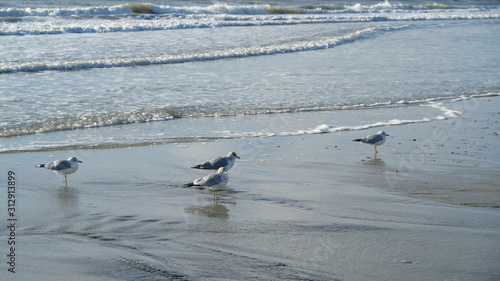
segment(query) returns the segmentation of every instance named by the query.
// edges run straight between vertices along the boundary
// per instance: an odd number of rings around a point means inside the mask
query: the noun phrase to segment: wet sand
[[[3,280],[245,280],[260,278],[266,280],[474,280],[499,280],[500,240],[499,133],[500,97],[467,100],[455,104],[456,110],[463,112],[458,118],[410,125],[380,127],[391,136],[375,156],[372,147],[350,141],[379,130],[345,132],[287,137],[254,138],[97,150],[58,151],[2,154],[0,162],[4,182],[8,171],[14,171],[16,175],[15,273],[8,272],[9,265],[2,261],[0,276]],[[211,191],[180,187],[185,183],[208,173],[188,167],[234,150],[242,157],[229,172],[230,181],[225,191],[220,192],[219,201],[213,202]],[[77,173],[68,176],[68,186],[64,186],[61,177],[49,171],[35,168],[35,164],[70,156],[76,156],[84,161]],[[1,236],[0,254],[5,257],[9,253],[8,233]],[[7,221],[5,201],[2,220]]]

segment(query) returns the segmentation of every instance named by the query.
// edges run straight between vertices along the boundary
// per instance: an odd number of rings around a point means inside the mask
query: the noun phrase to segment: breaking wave
[[[228,50],[203,53],[172,55],[153,57],[125,58],[87,60],[65,61],[35,62],[10,63],[0,64],[0,74],[21,72],[61,71],[81,70],[95,68],[126,67],[165,64],[174,64],[198,61],[207,61],[238,58],[279,54],[331,48],[340,45],[353,42],[357,40],[376,35],[378,33],[401,29],[406,27],[394,27],[392,28],[368,28],[356,31],[346,35],[318,40],[265,46],[259,46],[244,48],[237,48]]]
[[[40,120],[36,122],[31,121],[25,125],[19,124],[12,128],[4,127],[0,134],[0,138],[72,130],[104,127],[140,123],[146,123],[176,120],[180,118],[210,118],[214,117],[271,114],[349,110],[365,110],[385,108],[398,108],[408,106],[425,106],[434,108],[442,112],[440,115],[416,120],[393,120],[351,127],[321,125],[315,128],[293,132],[283,132],[278,135],[295,135],[325,133],[332,133],[341,131],[360,130],[385,126],[427,122],[458,117],[461,113],[455,110],[442,106],[442,101],[456,101],[481,97],[495,97],[500,95],[497,92],[479,95],[444,97],[416,100],[388,102],[380,102],[369,104],[335,105],[333,106],[289,108],[272,108],[238,109],[222,111],[208,112],[198,111],[194,109],[181,111],[168,108],[159,108],[148,110],[141,110],[133,112],[121,112],[87,115],[68,115]],[[252,134],[245,137],[258,137],[267,135]]]
[[[238,5],[218,4],[203,7],[199,6],[192,6],[179,7],[148,4],[124,4],[112,6],[81,7],[75,8],[6,8],[0,9],[0,35],[30,35],[76,33],[132,32],[155,30],[241,26],[284,25],[297,24],[352,22],[447,20],[500,19],[500,12],[496,6],[482,7],[457,7],[439,4],[414,5],[406,4],[392,4],[387,1],[372,5],[340,5],[336,4],[328,5],[313,5],[295,8],[281,7],[266,5]]]
[[[76,16],[124,15],[131,14],[155,14],[159,15],[170,14],[201,14],[258,15],[281,14],[316,14],[353,13],[400,12],[402,13],[415,11],[422,12],[431,12],[437,10],[476,10],[487,9],[487,7],[462,7],[436,3],[432,4],[393,4],[387,1],[371,5],[355,4],[333,4],[307,5],[300,7],[285,7],[273,6],[268,4],[256,5],[233,5],[220,3],[206,6],[181,6],[159,5],[146,3],[140,4],[124,4],[109,6],[79,7],[75,8],[6,8],[0,9],[0,17],[21,17]]]

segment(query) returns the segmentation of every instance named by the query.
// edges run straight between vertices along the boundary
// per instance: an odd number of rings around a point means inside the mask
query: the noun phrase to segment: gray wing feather
[[[383,136],[379,135],[371,135],[367,137],[364,139],[364,143],[365,142],[369,144],[374,144],[378,142],[383,140]]]
[[[217,175],[210,176],[206,181],[204,185],[209,187],[211,186],[215,186],[219,184],[223,181],[223,177],[219,174],[215,174]]]
[[[194,181],[193,183],[196,185],[208,187],[211,187],[216,186],[224,182],[227,178],[225,174],[210,174],[210,175]]]
[[[208,161],[200,165],[196,166],[196,168],[205,169],[213,169],[212,164],[212,163]]]
[[[61,160],[63,161],[56,161],[52,163],[47,164],[46,167],[51,170],[55,170],[58,171],[71,168],[71,162],[66,160]]]
[[[213,169],[219,169],[219,168],[227,166],[229,164],[230,160],[228,157],[219,157],[215,159],[214,159],[211,164]]]

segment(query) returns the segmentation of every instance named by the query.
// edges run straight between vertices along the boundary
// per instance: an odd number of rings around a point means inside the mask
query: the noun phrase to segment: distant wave
[[[4,23],[0,31],[0,36],[37,35],[76,33],[98,33],[121,32],[132,32],[166,30],[205,28],[213,28],[247,26],[265,26],[331,23],[352,22],[416,21],[441,20],[475,20],[500,19],[500,13],[487,13],[471,14],[467,13],[449,14],[380,14],[352,15],[313,15],[293,16],[289,15],[271,16],[220,16],[216,18],[199,15],[187,15],[173,19],[166,16],[154,16],[154,20],[146,15],[133,18],[116,18],[112,21],[108,18],[93,18],[92,20],[84,19],[68,21],[58,21],[57,25],[53,20],[40,22],[32,21],[24,21],[16,17],[0,18],[0,23]]]
[[[38,17],[49,16],[88,16],[111,15],[136,14],[209,14],[252,15],[279,14],[316,14],[321,13],[325,14],[338,13],[354,13],[399,12],[418,11],[420,12],[442,10],[486,9],[486,7],[473,7],[467,8],[443,4],[392,4],[388,1],[370,5],[354,4],[335,4],[307,5],[300,7],[282,7],[265,4],[261,5],[232,5],[220,3],[207,6],[180,6],[158,5],[145,3],[141,4],[125,4],[110,6],[78,7],[72,8],[4,8],[0,9],[0,17],[21,17],[34,16]]]
[[[0,35],[4,36],[15,35],[29,35],[79,33],[130,32],[158,30],[239,26],[285,25],[298,24],[349,22],[400,21],[445,20],[500,19],[500,12],[497,6],[483,7],[460,8],[438,4],[419,5],[399,4],[392,4],[388,2],[383,2],[375,5],[319,5],[294,8],[286,8],[267,5],[257,5],[243,6],[219,4],[204,7],[198,6],[173,7],[150,4],[125,4],[113,6],[105,6],[70,8],[6,8],[0,9]]]
[[[237,48],[229,50],[192,54],[172,55],[153,57],[105,59],[89,60],[63,61],[36,62],[22,63],[12,63],[0,64],[0,74],[21,72],[60,71],[66,71],[96,68],[125,67],[165,64],[174,64],[198,61],[207,61],[268,55],[325,49],[352,42],[383,32],[402,29],[406,27],[381,28],[368,28],[360,30],[341,36],[312,41],[298,42],[266,46],[261,46],[245,48]]]

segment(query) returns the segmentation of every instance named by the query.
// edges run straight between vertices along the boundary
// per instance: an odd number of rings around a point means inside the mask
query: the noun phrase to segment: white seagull
[[[367,137],[360,139],[354,139],[353,141],[369,144],[374,146],[375,154],[377,153],[377,146],[384,144],[386,140],[386,136],[390,136],[383,131],[379,131],[377,134],[373,135],[368,135]]]
[[[40,168],[44,168],[52,171],[58,174],[64,175],[64,181],[66,185],[67,183],[67,175],[76,172],[79,166],[78,163],[83,163],[75,157],[71,157],[67,160],[56,160],[56,161],[45,164],[41,164],[35,165]]]
[[[236,158],[240,159],[240,158],[235,152],[231,152],[229,153],[228,153],[227,157],[219,157],[213,160],[205,162],[205,163],[191,167],[191,168],[200,169],[217,170],[222,167],[224,167],[226,171],[230,170],[234,164],[236,160]]]
[[[226,186],[229,180],[229,176],[227,172],[224,167],[222,167],[218,169],[216,173],[213,173],[201,178],[195,180],[191,183],[184,184],[183,187],[200,187],[210,189],[215,192],[214,193],[214,199],[216,198],[217,194],[216,192]]]

